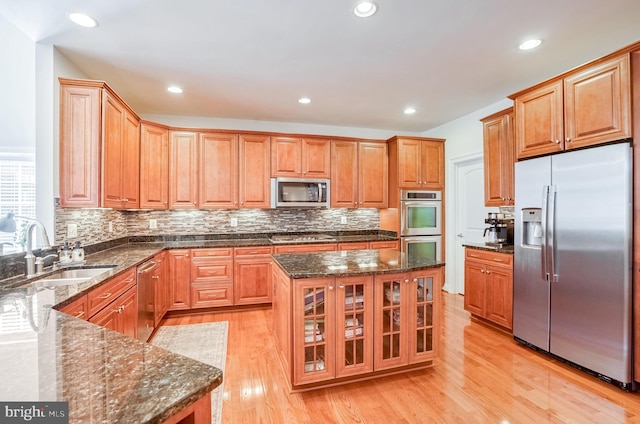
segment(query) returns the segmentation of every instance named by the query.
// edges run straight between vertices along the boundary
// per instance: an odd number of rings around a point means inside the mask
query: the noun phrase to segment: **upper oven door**
[[[401,236],[422,235],[441,235],[441,222],[442,218],[441,211],[441,201],[403,201],[401,204]]]

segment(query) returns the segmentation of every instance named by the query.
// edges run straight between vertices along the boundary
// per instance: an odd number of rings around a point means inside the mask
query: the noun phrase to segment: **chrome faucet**
[[[42,249],[50,249],[51,247],[45,228],[39,221],[33,220],[28,226],[26,232],[26,253],[25,257],[26,275],[27,278],[34,276],[36,273],[36,269],[35,262],[36,258],[33,252],[33,231],[34,227],[39,229],[43,239],[44,245],[43,243]]]

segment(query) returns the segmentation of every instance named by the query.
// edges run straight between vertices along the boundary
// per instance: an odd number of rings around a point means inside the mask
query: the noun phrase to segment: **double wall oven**
[[[436,260],[441,260],[442,222],[442,195],[440,191],[413,190],[401,190],[400,204],[401,230],[401,249],[410,256],[430,258]]]

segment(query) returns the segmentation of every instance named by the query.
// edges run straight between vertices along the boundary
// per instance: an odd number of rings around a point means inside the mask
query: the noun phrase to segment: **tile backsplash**
[[[378,230],[380,225],[379,211],[375,209],[251,209],[225,210],[184,210],[162,211],[122,211],[98,209],[72,209],[57,207],[56,212],[55,244],[60,245],[67,239],[71,244],[78,240],[84,245],[88,245],[105,242],[123,237],[140,236],[207,234],[288,232],[311,231],[319,232],[328,231]],[[68,224],[77,224],[78,237],[67,237]],[[346,224],[341,224],[341,218],[346,218]],[[232,227],[232,218],[237,225]],[[150,228],[152,222],[156,228]]]

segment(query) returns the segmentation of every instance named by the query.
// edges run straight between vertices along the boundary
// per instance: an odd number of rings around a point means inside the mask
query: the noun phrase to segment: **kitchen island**
[[[272,280],[274,285],[273,308],[273,325],[278,351],[291,391],[300,391],[383,376],[431,366],[438,353],[440,328],[440,292],[443,280],[444,263],[430,259],[410,258],[396,249],[370,250],[292,254],[275,254]]]
[[[69,423],[177,423],[193,414],[210,420],[210,392],[222,382],[221,370],[164,350],[87,321],[89,310],[80,311],[81,319],[59,312],[87,299],[95,291],[105,292],[112,282],[136,273],[134,268],[163,251],[231,247],[270,246],[273,242],[265,235],[219,235],[148,238],[130,238],[123,243],[106,243],[103,250],[91,245],[82,267],[109,267],[107,271],[85,281],[72,284],[50,285],[43,278],[56,273],[51,269],[33,279],[18,275],[0,280],[0,309],[2,313],[0,331],[0,373],[4,377],[0,388],[0,401],[33,402],[69,402]],[[384,242],[395,237],[373,233],[336,235],[332,240],[323,243]],[[22,255],[9,255],[4,270],[11,271],[13,260],[22,261]],[[309,243],[306,237],[301,243]],[[197,418],[189,422],[198,423]]]

